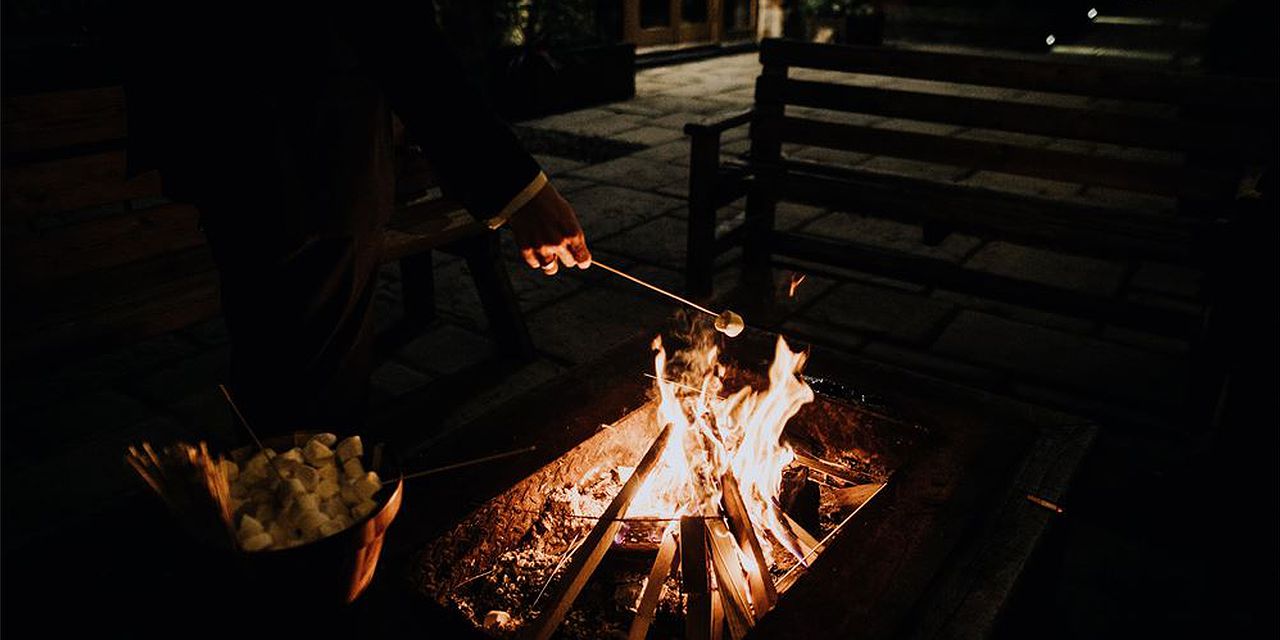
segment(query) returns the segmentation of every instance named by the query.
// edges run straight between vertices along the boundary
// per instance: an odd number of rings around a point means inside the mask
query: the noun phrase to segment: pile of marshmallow
[[[363,446],[358,435],[339,440],[335,434],[321,433],[310,438],[302,448],[296,447],[279,454],[269,448],[258,451],[239,464],[228,459],[221,462],[229,482],[236,536],[241,548],[246,551],[283,549],[307,543],[340,532],[371,513],[378,507],[373,497],[382,486],[376,471],[365,471],[362,464]]]

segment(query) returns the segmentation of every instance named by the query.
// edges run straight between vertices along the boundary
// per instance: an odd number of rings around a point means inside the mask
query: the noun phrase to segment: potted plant
[[[805,39],[816,42],[830,42],[867,45],[879,45],[883,43],[884,21],[884,12],[876,2],[858,2],[846,0],[803,0],[799,3],[798,11],[804,18],[806,26]]]
[[[845,18],[845,42],[849,44],[876,46],[883,44],[885,23],[885,14],[878,3],[868,2],[855,3],[848,8]]]
[[[457,0],[441,3],[443,27],[450,32],[448,14],[456,15],[453,19],[473,26],[462,44],[464,56],[488,70],[482,81],[495,107],[506,117],[516,119],[538,116],[632,97],[634,93],[634,45],[616,41],[607,22],[615,16],[599,9],[600,0]]]

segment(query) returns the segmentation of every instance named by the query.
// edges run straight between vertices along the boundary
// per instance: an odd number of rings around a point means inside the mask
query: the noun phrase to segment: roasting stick
[[[459,462],[439,467],[424,470],[408,474],[402,477],[403,480],[408,480],[465,467],[492,461],[509,457],[533,451],[537,449],[535,445],[518,449],[499,453]],[[393,484],[399,480],[389,480],[382,483],[385,484]]]
[[[716,319],[715,328],[729,337],[734,337],[740,334],[744,327],[744,322],[741,316],[730,310],[718,313],[650,283],[635,277],[599,261],[593,258],[592,264],[641,286],[668,297],[709,315]]]
[[[225,385],[219,383],[218,387],[235,415],[240,423],[251,437],[260,451],[265,453],[266,449],[256,433],[249,424],[233,399],[229,390]],[[282,482],[285,480],[284,476],[278,468],[275,459],[275,455],[268,458],[268,465]]]

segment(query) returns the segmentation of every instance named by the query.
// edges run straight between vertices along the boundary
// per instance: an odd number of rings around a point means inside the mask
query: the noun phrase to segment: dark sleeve
[[[541,169],[508,128],[488,106],[470,80],[436,24],[432,1],[400,2],[393,0],[375,0],[361,3],[351,11],[347,28],[361,62],[376,78],[394,110],[404,123],[410,140],[421,146],[447,191],[462,200],[472,214],[483,220],[496,215],[537,177]]]

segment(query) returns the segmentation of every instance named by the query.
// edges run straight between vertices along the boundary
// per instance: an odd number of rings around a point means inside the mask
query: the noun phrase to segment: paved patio
[[[1183,455],[1183,441],[1175,435],[1189,349],[1186,343],[960,294],[851,273],[844,279],[809,277],[762,327],[890,364],[1100,419],[1112,435],[1102,440],[1082,492],[1139,491]],[[162,442],[181,437],[235,438],[216,385],[226,375],[226,333],[218,320],[4,383],[6,522],[23,521],[28,539],[45,529],[71,526],[94,509],[105,508],[139,488],[120,460],[124,445],[147,437]],[[652,332],[675,307],[599,270],[544,277],[521,265],[507,239],[510,271],[539,354],[531,363],[512,363],[498,358],[464,262],[446,255],[436,256],[439,321],[381,363],[373,378],[375,410],[419,394],[450,395],[437,414],[421,415],[420,437],[428,440],[599,355],[637,332]],[[682,288],[688,145],[680,129],[688,121],[750,105],[758,65],[752,53],[639,72],[635,99],[522,123],[525,128],[633,143],[638,151],[593,165],[568,157],[539,157],[554,182],[578,210],[596,256],[664,287]],[[1109,263],[960,234],[933,248],[919,244],[920,229],[847,212],[784,203],[778,224],[819,236],[859,239],[1057,286],[1179,306],[1198,306],[1202,275],[1163,263]],[[852,154],[837,158],[821,149],[791,148],[789,152],[878,170],[1121,206],[1170,207],[1171,203],[1106,189]],[[382,273],[376,306],[384,327],[399,315],[400,281],[394,265]],[[1090,523],[1087,506],[1080,510],[1087,543],[1116,539],[1123,548],[1137,544],[1125,528],[1133,513],[1100,529]],[[737,280],[736,253],[723,259],[716,293],[729,292]],[[746,151],[745,128],[726,135],[726,155]],[[1079,143],[1026,136],[1013,143],[1052,147]],[[863,77],[865,83],[895,83],[929,90],[928,83]],[[1050,102],[1066,98],[1004,92],[1001,97]],[[935,133],[989,138],[995,133],[955,128]],[[916,122],[871,119],[873,126],[912,128]],[[6,526],[6,550],[27,541]],[[1134,150],[1093,146],[1097,154],[1132,154]],[[1067,595],[1089,605],[1096,597],[1082,591]],[[739,202],[723,211],[726,220],[741,213]],[[1102,570],[1090,560],[1081,571]]]

